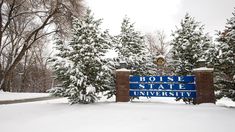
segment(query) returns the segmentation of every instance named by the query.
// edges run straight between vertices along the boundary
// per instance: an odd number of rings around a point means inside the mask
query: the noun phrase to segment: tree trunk
[[[1,76],[1,80],[2,78],[1,83],[1,88],[4,92],[9,91],[10,91],[10,87],[7,86],[8,82],[7,84],[8,80],[7,77],[5,80],[4,77]]]

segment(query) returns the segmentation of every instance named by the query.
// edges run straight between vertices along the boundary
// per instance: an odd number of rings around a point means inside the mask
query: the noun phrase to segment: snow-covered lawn
[[[65,98],[53,100],[36,102],[5,105],[0,105],[0,131],[3,132],[121,132],[195,132],[233,132],[235,128],[234,124],[235,120],[235,108],[229,108],[220,105],[226,105],[222,102],[218,105],[211,104],[191,105],[187,105],[181,102],[176,102],[170,98],[158,98],[146,99],[144,98],[139,101],[124,103],[117,103],[112,100],[103,100],[94,104],[84,105],[79,104],[71,105],[68,104]],[[224,102],[228,102],[226,99]]]

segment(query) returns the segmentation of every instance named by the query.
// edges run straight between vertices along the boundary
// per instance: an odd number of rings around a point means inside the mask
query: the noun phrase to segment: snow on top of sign
[[[213,71],[215,69],[213,68],[201,67],[200,68],[196,68],[192,70],[194,71]]]

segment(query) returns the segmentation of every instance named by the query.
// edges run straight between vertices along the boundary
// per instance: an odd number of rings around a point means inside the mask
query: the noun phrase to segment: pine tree
[[[203,26],[199,24],[201,23],[195,21],[189,14],[186,14],[184,18],[181,22],[180,28],[176,28],[178,29],[171,35],[174,37],[171,43],[173,47],[171,52],[174,63],[173,64],[175,68],[175,73],[178,75],[187,75],[192,74],[192,69],[197,67],[198,65],[198,61],[200,61],[200,59],[208,59],[208,51],[211,44],[211,41],[208,36],[203,33]]]
[[[109,68],[109,70],[115,71],[116,69],[123,68],[120,63],[124,63],[126,65],[125,68],[134,70],[136,71],[131,74],[146,75],[145,64],[146,64],[146,60],[144,44],[144,38],[139,32],[135,30],[134,25],[133,23],[130,23],[130,19],[126,17],[125,17],[121,25],[121,33],[118,35],[112,38],[113,47],[116,52],[118,53],[118,57],[116,58],[109,58],[108,64]],[[109,87],[109,89],[106,95],[109,98],[116,94],[115,83],[115,79],[116,77],[114,72],[109,72],[112,73],[109,82],[110,82]]]
[[[63,95],[69,99],[70,103],[92,103],[99,99],[98,94],[105,91],[109,89],[108,83],[110,75],[110,70],[106,60],[104,58],[105,53],[109,47],[109,35],[107,31],[103,32],[99,27],[101,23],[101,20],[95,20],[90,10],[87,10],[86,14],[82,17],[80,19],[74,18],[72,32],[72,38],[68,44],[69,50],[62,58],[65,59],[69,66],[66,70],[68,70],[64,74],[65,77],[60,79],[63,81],[63,85],[64,90],[58,90]],[[59,76],[58,72],[61,72],[55,68],[57,75]],[[54,94],[57,95],[58,91],[54,90]],[[63,53],[61,48],[57,49]],[[61,47],[58,43],[56,47]]]
[[[126,17],[125,17],[121,25],[121,33],[117,36],[116,37],[116,43],[118,43],[116,49],[118,56],[119,64],[120,62],[124,62],[127,64],[127,68],[131,69],[135,69],[137,74],[142,74],[145,72],[144,68],[145,58],[144,53],[145,55],[144,41],[144,37],[137,31],[135,31],[134,24],[130,22],[130,19]]]
[[[234,102],[235,100],[235,10],[232,14],[234,15],[228,20],[225,28],[223,32],[219,32],[217,41],[219,42],[219,50],[220,54],[218,63],[220,64],[216,67],[216,68],[220,74],[219,75],[218,79],[219,91],[220,91],[219,94],[220,97],[226,97],[231,98]]]
[[[72,64],[68,62],[69,60],[67,58],[69,53],[69,49],[66,45],[61,39],[59,35],[55,37],[55,41],[56,49],[58,51],[53,58],[50,58],[50,61],[52,64],[53,69],[56,76],[55,80],[58,80],[59,82],[63,82],[63,83],[56,87],[49,90],[49,92],[53,93],[56,96],[62,97],[66,96],[65,93],[65,87],[68,87],[71,82],[69,79],[70,78],[68,74],[67,74],[70,69],[72,66]]]
[[[195,68],[199,66],[199,61],[203,59],[204,60],[209,60],[209,51],[211,44],[211,42],[208,36],[203,33],[203,26],[199,24],[201,23],[195,21],[193,17],[189,16],[189,14],[186,14],[183,20],[181,21],[180,28],[176,28],[178,29],[171,35],[174,37],[171,43],[172,47],[172,51],[171,52],[173,61],[171,62],[172,66],[176,69],[174,71],[176,75],[191,75],[192,73],[193,68]],[[192,99],[182,98],[177,98],[176,100],[184,99],[182,100],[187,103],[191,103],[193,101]]]

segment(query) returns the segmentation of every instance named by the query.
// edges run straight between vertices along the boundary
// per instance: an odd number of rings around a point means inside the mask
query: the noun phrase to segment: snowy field
[[[211,104],[191,105],[187,105],[182,102],[176,102],[171,98],[157,98],[147,99],[143,98],[142,100],[125,103],[117,103],[112,100],[103,100],[94,104],[84,105],[79,104],[71,105],[68,104],[65,98],[53,100],[36,102],[5,105],[0,105],[0,131],[3,132],[121,132],[177,132],[233,132],[235,128],[234,124],[235,120],[235,112],[234,103],[227,100],[220,100],[217,105]],[[224,107],[228,105],[233,107]]]

